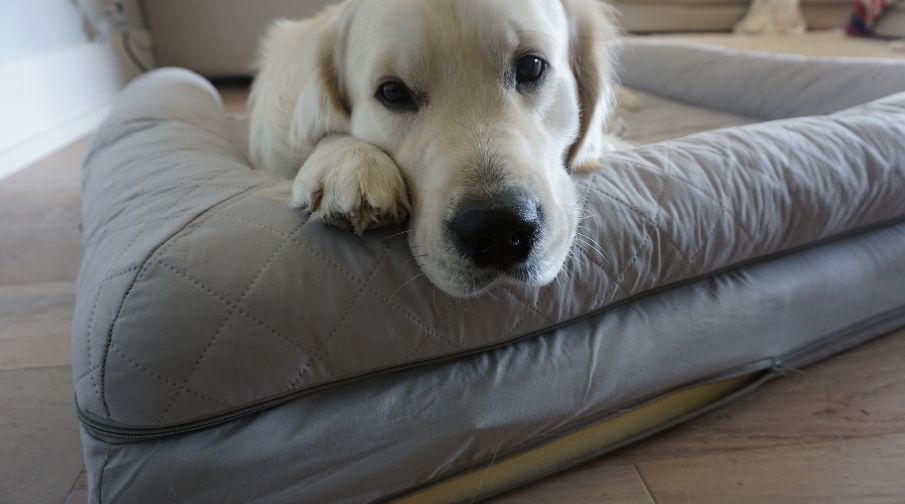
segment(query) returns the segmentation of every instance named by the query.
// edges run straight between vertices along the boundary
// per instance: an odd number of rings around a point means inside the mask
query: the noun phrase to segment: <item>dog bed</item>
[[[632,42],[623,56],[624,82],[641,92],[646,104],[626,119],[639,148],[607,156],[606,169],[577,181],[592,217],[581,231],[601,246],[578,246],[562,277],[545,288],[506,286],[466,301],[448,298],[422,278],[398,229],[355,235],[311,222],[280,200],[287,184],[252,168],[242,139],[243,119],[226,116],[213,86],[187,70],[156,70],[129,86],[96,136],[84,163],[84,251],[72,337],[74,382],[92,502],[362,502],[398,499],[407,502],[469,501],[484,498],[610,451],[733,399],[774,378],[905,325],[905,64],[890,61],[820,60],[732,53],[703,47]],[[676,135],[719,126],[734,126],[663,141],[655,116],[687,124],[668,124]]]

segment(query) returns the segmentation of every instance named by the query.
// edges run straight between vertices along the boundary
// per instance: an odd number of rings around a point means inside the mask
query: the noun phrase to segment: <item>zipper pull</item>
[[[771,370],[782,377],[788,379],[794,383],[800,383],[804,380],[806,373],[802,370],[788,366],[778,359],[774,359],[774,361]]]

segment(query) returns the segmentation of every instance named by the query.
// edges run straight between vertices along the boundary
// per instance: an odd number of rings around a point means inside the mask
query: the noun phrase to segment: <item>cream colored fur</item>
[[[531,193],[545,211],[538,272],[526,280],[539,284],[551,281],[559,273],[575,236],[579,210],[573,175],[599,169],[601,156],[617,144],[604,133],[614,100],[612,52],[618,39],[605,5],[595,0],[347,0],[312,19],[275,24],[262,43],[260,70],[252,92],[251,148],[254,161],[260,167],[294,180],[291,205],[309,208],[314,219],[348,223],[357,231],[411,217],[409,239],[425,274],[444,291],[456,295],[471,295],[490,285],[477,281],[471,267],[457,256],[442,228],[455,202],[501,184]],[[547,78],[535,92],[521,94],[505,84],[517,56],[526,51],[539,54],[549,63]],[[401,114],[389,110],[375,98],[375,92],[384,78],[398,79],[425,95],[425,105],[416,113]]]

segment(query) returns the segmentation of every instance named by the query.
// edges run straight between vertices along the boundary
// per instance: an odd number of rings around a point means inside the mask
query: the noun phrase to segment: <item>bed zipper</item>
[[[300,391],[284,397],[280,397],[242,408],[226,414],[216,415],[198,420],[166,427],[134,428],[110,426],[97,421],[84,414],[78,407],[76,408],[77,416],[84,429],[94,437],[100,440],[113,443],[122,442],[136,442],[157,439],[191,432],[204,429],[226,423],[267,410],[304,395],[310,391]]]
[[[298,391],[238,409],[230,413],[215,415],[198,420],[166,427],[138,428],[118,427],[107,425],[91,418],[76,407],[77,415],[84,429],[93,437],[109,443],[121,443],[145,441],[183,434],[216,426],[267,410],[312,393],[376,376],[370,373],[350,379],[330,383]],[[736,377],[753,372],[769,371],[771,375],[786,378],[796,383],[800,382],[805,376],[805,371],[786,364],[787,361],[797,361],[799,357],[831,345],[839,339],[853,332],[860,332],[866,327],[873,327],[902,319],[905,314],[905,306],[903,306],[849,327],[813,343],[787,353],[782,356],[757,360],[731,370],[672,389],[664,394],[674,393],[687,388]],[[393,371],[400,371],[437,362],[450,360],[450,358],[428,360],[417,365],[401,367]]]
[[[77,416],[83,427],[92,437],[108,443],[127,443],[153,440],[198,431],[240,419],[270,409],[311,393],[311,389],[299,391],[285,396],[275,398],[230,412],[176,425],[164,427],[135,428],[111,426],[100,422],[90,417],[77,408]],[[726,380],[753,373],[766,372],[775,376],[786,376],[779,370],[791,370],[776,359],[767,358],[758,360],[725,372],[681,386],[659,395],[666,395],[704,384]],[[640,401],[646,403],[651,398]]]
[[[773,359],[773,364],[771,367],[771,371],[783,378],[787,379],[796,384],[802,382],[806,376],[806,372],[800,369],[794,368],[785,364],[782,360],[777,358],[778,359]]]

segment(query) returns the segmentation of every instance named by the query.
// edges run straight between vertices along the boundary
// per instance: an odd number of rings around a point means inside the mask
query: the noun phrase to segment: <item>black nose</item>
[[[449,225],[449,229],[460,251],[478,267],[505,270],[526,262],[538,238],[540,230],[540,220],[537,207],[529,199],[516,199],[511,201],[475,202],[466,202],[460,205]]]

